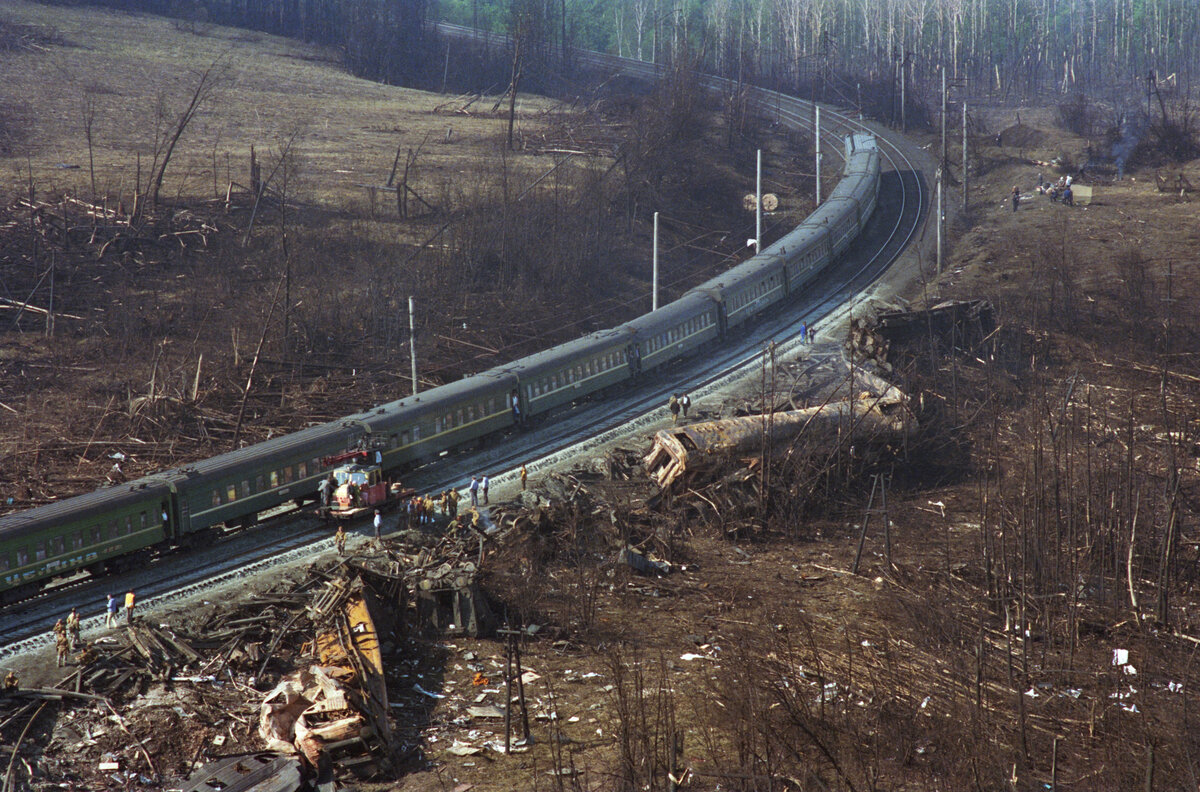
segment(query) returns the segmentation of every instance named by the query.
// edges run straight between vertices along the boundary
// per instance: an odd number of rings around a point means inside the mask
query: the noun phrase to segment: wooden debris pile
[[[428,635],[466,635],[472,637],[483,637],[491,634],[497,623],[481,587],[479,578],[481,566],[488,546],[494,542],[494,527],[482,511],[480,525],[473,527],[468,512],[460,514],[461,522],[452,523],[449,530],[428,547],[422,544],[429,536],[415,530],[406,532],[407,547],[400,550],[388,549],[388,555],[393,561],[393,573],[402,584],[414,605],[415,630]]]
[[[248,765],[257,776],[270,764],[287,778],[329,780],[339,773],[368,778],[394,768],[393,731],[382,658],[399,645],[408,597],[408,579],[386,571],[394,563],[381,554],[376,561],[385,571],[375,571],[367,559],[340,560],[332,566],[313,567],[301,579],[273,592],[249,596],[231,610],[202,606],[182,615],[176,628],[139,619],[89,643],[67,674],[36,686],[27,681],[0,695],[0,744],[13,744],[26,761],[23,778],[40,788],[85,765],[94,768],[94,777],[85,775],[83,788],[154,786],[204,788],[206,782],[232,770],[203,760],[267,749],[285,752],[301,761]],[[289,783],[261,788],[290,792],[302,787]],[[19,738],[24,731],[40,736],[25,746]]]

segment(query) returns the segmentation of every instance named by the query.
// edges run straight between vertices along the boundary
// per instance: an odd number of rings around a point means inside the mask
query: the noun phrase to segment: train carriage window
[[[255,492],[262,492],[265,488],[265,481],[264,476],[260,474],[256,476],[255,481]]]
[[[495,401],[495,397],[489,397],[487,403],[487,407],[489,414],[496,412]]]
[[[307,477],[307,462],[302,462],[297,465],[297,479],[303,479]]]
[[[124,535],[131,535],[133,532],[132,516],[126,516],[125,520],[124,529]]]
[[[29,556],[27,547],[21,547],[16,550],[17,566],[23,566],[29,563]]]
[[[145,530],[148,526],[148,520],[146,512],[140,512],[140,529]]]
[[[72,549],[77,550],[83,548],[85,542],[84,533],[82,530],[75,532],[72,536]]]
[[[413,427],[413,441],[416,442],[420,440],[421,433],[419,425]]]
[[[406,447],[409,443],[409,433],[406,431],[402,431],[401,436],[401,444]]]
[[[235,484],[231,483],[226,487],[225,496],[228,502],[234,502],[237,498],[237,493]]]
[[[108,535],[110,539],[115,539],[120,536],[119,527],[117,520],[112,520],[109,524],[109,528]]]
[[[283,471],[284,477],[284,482],[289,483],[293,481],[293,467],[289,465],[285,467]]]
[[[460,426],[463,424],[464,420],[463,416],[464,414],[462,409],[457,410],[457,418],[454,424],[456,426]]]
[[[272,488],[278,487],[280,482],[280,476],[278,471],[270,471],[269,476],[269,486]]]
[[[475,410],[474,405],[469,405],[466,410],[468,422],[474,421],[475,417]]]
[[[44,541],[35,544],[35,561],[40,561],[46,559],[46,545]]]
[[[221,505],[221,496],[219,490],[212,490],[211,504],[213,507],[217,507]]]
[[[51,541],[52,552],[56,555],[64,554],[66,545],[64,537],[58,536],[60,537],[53,537]]]
[[[94,544],[98,544],[103,541],[102,530],[101,526],[95,526],[90,529],[91,542]]]
[[[11,565],[9,556],[6,554],[0,556],[0,572],[6,571],[10,569]]]
[[[249,480],[242,480],[240,486],[240,496],[244,498],[249,497],[250,493],[250,485]]]

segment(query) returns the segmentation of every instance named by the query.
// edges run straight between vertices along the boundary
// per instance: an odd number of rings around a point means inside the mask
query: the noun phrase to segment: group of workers
[[[90,642],[84,642],[81,637],[81,623],[77,608],[73,607],[67,616],[58,620],[53,626],[57,655],[57,666],[62,667],[69,663],[71,655],[75,653],[75,661],[82,666],[90,665],[98,656],[98,652]],[[105,626],[109,628],[116,626],[120,601],[111,593],[106,595]],[[127,624],[132,625],[136,601],[136,593],[131,589],[126,593],[124,601]]]
[[[1072,186],[1074,179],[1073,175],[1064,175],[1054,182],[1043,182],[1043,174],[1039,172],[1034,190],[1036,194],[1048,196],[1053,203],[1061,201],[1063,205],[1074,206],[1074,193]],[[1011,203],[1013,212],[1017,212],[1021,199],[1021,192],[1019,187],[1014,185],[1010,194]]]
[[[414,495],[402,502],[400,522],[407,528],[436,523],[439,512],[453,527],[460,527],[465,524],[459,513],[460,496],[456,489],[448,488],[437,494]],[[481,498],[483,506],[489,504],[490,478],[485,474],[473,476],[467,489],[471,502],[471,525],[478,528],[481,519],[478,510]],[[339,555],[345,555],[347,536],[344,526],[339,524],[334,536],[336,549]],[[375,510],[374,521],[375,536],[378,541],[382,538],[382,516],[380,510]],[[519,479],[522,491],[527,490],[529,474],[526,465],[522,464],[519,470]]]

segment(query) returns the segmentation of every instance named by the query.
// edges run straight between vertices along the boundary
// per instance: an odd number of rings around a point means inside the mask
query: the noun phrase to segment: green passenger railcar
[[[260,513],[290,500],[298,502],[315,497],[319,480],[329,472],[323,458],[345,452],[364,436],[365,428],[352,418],[312,427],[202,461],[170,473],[177,492],[178,521],[182,537],[222,525],[249,525]]]
[[[0,601],[14,601],[30,594],[51,578],[68,576],[82,570],[100,572],[136,563],[151,548],[167,539],[170,532],[170,489],[166,482],[140,480],[134,483],[109,487],[36,509],[0,516]]]

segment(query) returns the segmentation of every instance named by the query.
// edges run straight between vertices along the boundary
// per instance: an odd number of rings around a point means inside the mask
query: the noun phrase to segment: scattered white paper
[[[428,697],[436,699],[443,699],[447,697],[445,695],[432,692],[426,690],[418,684],[414,683],[413,688],[416,691]]]

